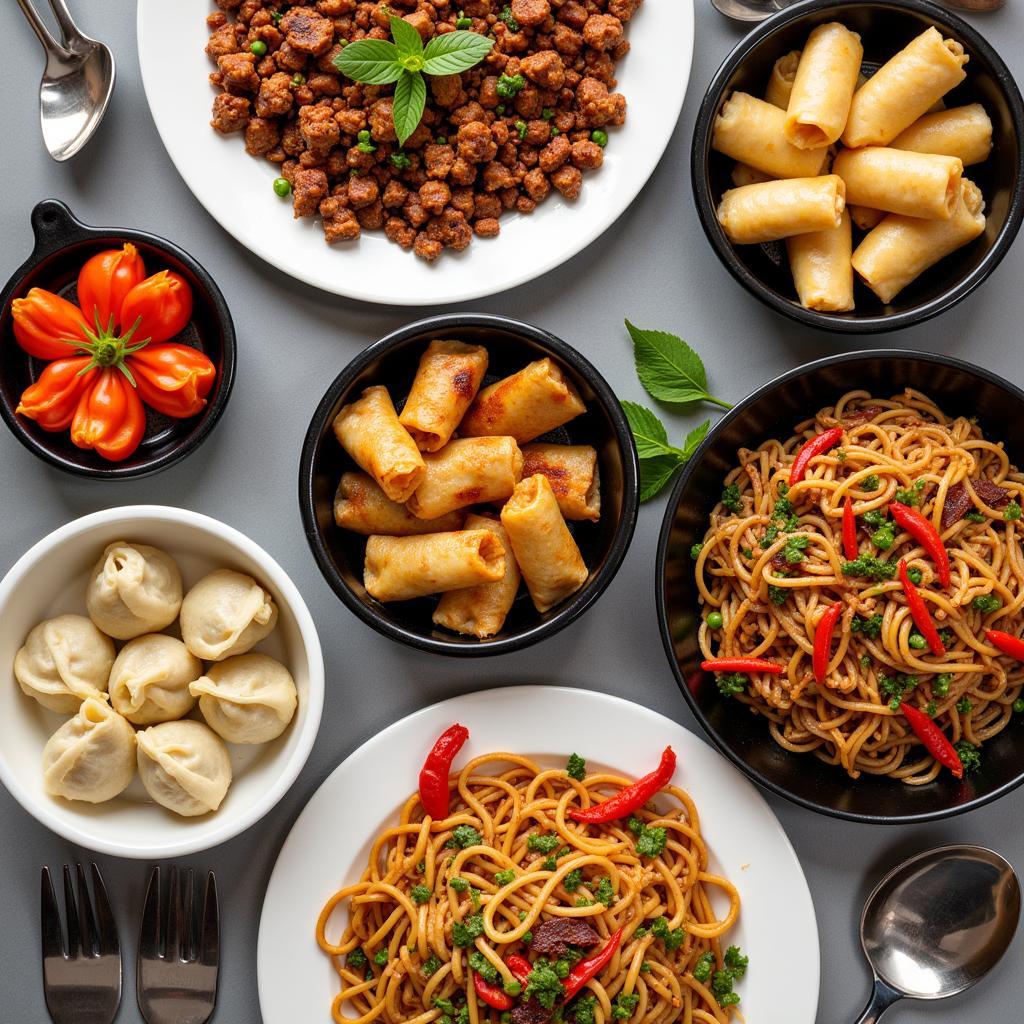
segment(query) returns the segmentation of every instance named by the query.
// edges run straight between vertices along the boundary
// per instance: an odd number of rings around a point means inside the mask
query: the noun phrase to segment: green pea
[[[304,84],[306,80],[304,75],[300,73],[296,73],[291,80],[291,85],[296,87]]]
[[[912,633],[909,638],[909,647],[920,650],[928,647],[927,642],[923,636],[916,633]]]
[[[291,192],[291,184],[286,178],[278,177],[273,181],[273,188],[276,194],[280,197],[285,197]]]
[[[1016,713],[1020,714],[1024,713],[1024,698],[1017,698],[1012,705],[1012,710]]]
[[[724,622],[723,615],[719,612],[715,611],[710,613],[707,617],[706,621],[709,628],[717,630],[721,628]]]
[[[267,44],[261,40],[255,40],[250,45],[250,51],[258,57],[263,57],[267,52]]]
[[[464,15],[464,12],[460,11],[456,23],[456,28],[460,30],[467,30],[472,28],[473,23],[471,18]]]
[[[595,129],[590,136],[592,142],[603,148],[608,144],[608,134],[603,130],[599,129]]]

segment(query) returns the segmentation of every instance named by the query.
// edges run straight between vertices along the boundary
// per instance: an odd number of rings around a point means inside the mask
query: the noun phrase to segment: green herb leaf
[[[424,53],[424,48],[421,36],[417,30],[410,22],[392,15],[389,20],[392,38],[400,56],[413,55],[420,55]]]
[[[348,44],[333,60],[334,67],[352,80],[368,84],[381,85],[398,81],[404,73],[397,61],[399,54],[398,48],[390,41],[371,39],[362,39]]]
[[[393,116],[395,129],[399,144],[403,145],[419,125],[426,104],[426,84],[421,74],[403,72],[396,84],[393,99]]]
[[[495,43],[495,39],[470,31],[458,31],[434,36],[423,51],[425,73],[433,75],[447,75],[460,73],[478,64],[489,54]]]
[[[684,340],[666,332],[638,328],[627,319],[625,323],[633,341],[635,362],[638,376],[645,389],[658,400],[675,403],[686,403],[704,400],[728,409],[733,406],[708,394],[706,370],[698,354]]]
[[[584,759],[574,751],[569,757],[567,762],[566,773],[569,777],[577,781],[583,781],[586,775],[586,764]]]
[[[622,405],[637,445],[638,455],[641,459],[652,458],[664,455],[683,455],[681,450],[669,444],[666,429],[655,413],[643,406],[630,401],[622,401]]]
[[[684,463],[678,455],[665,455],[652,458],[640,459],[640,501],[644,502],[654,497],[665,487],[676,471]]]

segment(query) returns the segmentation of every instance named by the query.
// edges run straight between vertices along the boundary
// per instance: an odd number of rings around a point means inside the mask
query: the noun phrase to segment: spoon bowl
[[[106,45],[90,40],[90,46],[81,51],[48,52],[46,64],[40,87],[40,123],[45,146],[54,160],[63,161],[75,155],[89,140],[104,115],[113,89],[115,73],[112,53]]]

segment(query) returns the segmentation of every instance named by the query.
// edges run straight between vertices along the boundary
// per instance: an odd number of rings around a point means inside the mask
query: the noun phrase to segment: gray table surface
[[[359,305],[304,287],[241,248],[200,207],[171,166],[152,123],[141,86],[135,46],[135,5],[129,0],[77,0],[82,29],[109,42],[118,61],[118,84],[106,120],[86,150],[67,165],[50,162],[39,141],[36,92],[42,53],[11,1],[0,12],[5,97],[0,122],[5,171],[0,198],[0,281],[9,276],[32,247],[28,211],[42,197],[61,197],[86,223],[131,225],[167,236],[194,254],[220,282],[235,319],[240,344],[236,388],[221,424],[200,451],[155,479],[104,485],[80,481],[45,467],[5,432],[0,433],[0,573],[36,541],[72,518],[106,507],[144,502],[178,505],[223,519],[265,546],[299,585],[320,630],[329,684],[320,735],[302,775],[278,807],[236,840],[187,861],[197,868],[214,867],[221,881],[224,930],[220,1001],[215,1020],[224,1024],[259,1022],[254,950],[262,898],[278,850],[298,812],[328,773],[358,745],[398,718],[441,698],[493,685],[551,681],[606,691],[637,701],[699,731],[677,691],[658,636],[653,595],[654,556],[665,497],[644,505],[630,553],[607,593],[586,616],[556,637],[524,653],[467,664],[414,652],[378,636],[343,608],[320,576],[303,537],[295,495],[298,457],[307,422],[328,381],[368,343],[417,316],[417,311]],[[696,49],[686,105],[672,144],[650,183],[618,223],[581,255],[545,279],[468,307],[520,317],[561,335],[593,361],[623,398],[642,400],[621,318],[681,333],[703,353],[715,392],[735,401],[780,371],[856,343],[795,326],[762,307],[737,286],[710,252],[692,206],[688,176],[689,136],[703,87],[743,31],[698,0]],[[944,823],[915,827],[871,827],[830,820],[769,797],[803,864],[817,907],[821,944],[820,1024],[853,1021],[867,996],[869,980],[856,937],[861,901],[883,872],[907,855],[948,842],[973,842],[993,847],[1024,869],[1024,789],[994,805]],[[0,788],[0,1024],[35,1024],[46,1020],[38,963],[38,868],[91,857],[43,829]],[[1024,242],[1019,242],[984,287],[937,321],[870,342],[958,354],[1024,385],[1019,345],[1024,312]],[[1021,1020],[1023,932],[1008,955],[980,988],[942,1004],[905,1003],[889,1012],[893,1023]],[[98,857],[113,897],[129,969],[119,1024],[140,1023],[132,983],[137,915],[150,865]],[[1001,13],[971,19],[1000,49],[1018,79],[1024,71],[1024,17],[1013,3]],[[667,416],[678,436],[698,419]],[[791,1024],[781,1007],[758,1024]],[[793,985],[799,985],[807,965],[793,963]]]

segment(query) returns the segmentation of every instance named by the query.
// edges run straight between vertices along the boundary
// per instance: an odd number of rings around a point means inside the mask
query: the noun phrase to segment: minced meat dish
[[[327,243],[357,239],[363,229],[383,230],[388,239],[430,261],[445,249],[463,250],[473,238],[497,236],[503,211],[530,212],[554,189],[571,200],[581,193],[583,173],[601,166],[608,127],[624,123],[627,100],[615,91],[615,62],[629,50],[623,28],[642,0],[391,0],[387,3],[325,0],[294,7],[276,0],[216,0],[219,9],[206,19],[212,31],[206,51],[218,68],[209,78],[218,89],[211,124],[220,133],[244,132],[246,150],[277,164],[290,187],[295,217],[319,215]],[[428,77],[428,100],[423,119],[403,147],[399,147],[392,118],[392,85],[363,85],[347,79],[331,63],[347,43],[363,38],[389,39],[390,16],[403,16],[427,42],[432,36],[461,29],[492,35],[496,44],[481,64],[459,75]]]

